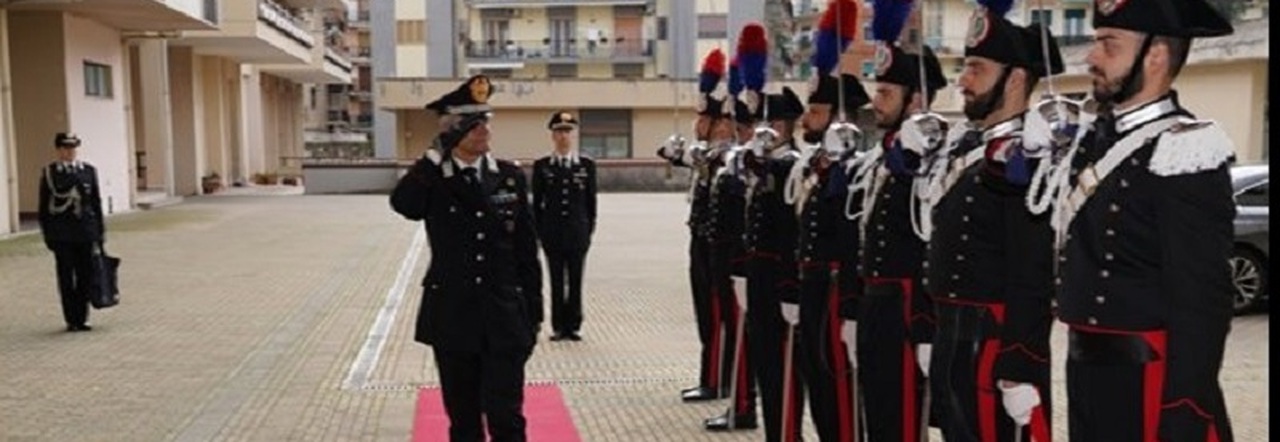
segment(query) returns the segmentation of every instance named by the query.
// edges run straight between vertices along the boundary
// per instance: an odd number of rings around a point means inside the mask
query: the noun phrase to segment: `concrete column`
[[[175,183],[173,117],[172,113],[167,41],[158,39],[142,41],[138,43],[139,59],[139,70],[136,74],[140,77],[143,124],[143,137],[147,148],[148,188],[163,188],[167,195],[176,195]]]
[[[169,70],[173,142],[174,188],[177,195],[189,196],[199,194],[200,177],[203,170],[203,120],[197,116],[203,113],[202,100],[203,95],[198,80],[200,73],[192,49],[188,47],[171,47],[169,51]]]
[[[196,82],[200,89],[201,102],[198,106],[197,119],[202,121],[203,132],[201,136],[203,140],[202,165],[198,171],[201,177],[214,173],[223,178],[223,184],[227,186],[229,174],[226,150],[232,138],[228,137],[229,125],[227,118],[227,81],[223,72],[223,59],[216,57],[196,56],[196,65],[200,75]]]
[[[61,74],[67,71],[65,27],[63,13],[36,11],[8,11],[7,26],[10,41],[22,43],[9,45],[9,60],[22,60],[9,65],[11,106],[14,111],[11,115],[15,163],[12,169],[18,171],[9,178],[17,180],[15,186],[18,190],[18,209],[21,216],[34,215],[38,208],[38,187],[39,171],[53,159],[52,136],[56,132],[70,130],[68,97],[69,91],[67,76]]]
[[[394,77],[396,73],[396,36],[394,32],[372,32],[371,37],[371,73],[375,80],[371,87],[373,95],[374,115],[373,127],[374,157],[379,158],[395,158],[397,150],[396,112],[379,109],[379,89],[376,79],[382,77]],[[371,27],[375,29],[391,30],[395,29],[395,2],[383,1],[373,1],[369,3]],[[430,24],[428,28],[435,27]]]
[[[695,1],[674,0],[669,2],[671,10],[668,22],[668,40],[671,45],[670,77],[676,79],[695,79],[698,67],[697,63],[704,54],[696,54],[697,48],[697,15]]]
[[[264,141],[263,122],[263,104],[261,76],[255,67],[247,65],[240,65],[239,87],[240,91],[238,107],[239,113],[239,122],[238,126],[240,141],[238,148],[233,150],[232,162],[236,180],[242,180],[246,182],[251,178],[253,173],[261,172],[262,163],[261,159]]]
[[[16,158],[16,149],[12,126],[12,111],[11,82],[9,68],[8,12],[0,8],[0,236],[15,232],[18,226],[18,204]]]
[[[458,33],[455,27],[455,0],[426,0],[427,22],[426,44],[428,48],[428,56],[426,61],[427,73],[427,78],[433,78],[448,79],[460,76],[456,64],[458,53]]]

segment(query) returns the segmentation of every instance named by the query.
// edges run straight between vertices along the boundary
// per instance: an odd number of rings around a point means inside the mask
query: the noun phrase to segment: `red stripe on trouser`
[[[903,406],[902,413],[903,436],[905,442],[913,442],[918,441],[918,425],[916,421],[919,417],[916,402],[916,394],[917,390],[915,373],[917,364],[913,346],[908,337],[903,344],[902,390]],[[912,285],[909,280],[899,280],[898,283],[902,285],[903,293],[902,303],[903,307],[903,321],[905,332],[909,337],[912,315],[912,304],[913,294]]]
[[[1032,440],[1036,442],[1052,442],[1052,432],[1050,431],[1049,420],[1043,405],[1038,405],[1033,410],[1030,424]],[[1039,392],[1041,397],[1047,397],[1043,392]],[[1021,431],[1020,427],[1017,431]]]
[[[1165,332],[1161,331],[1139,333],[1156,352],[1157,357],[1154,361],[1144,364],[1143,403],[1144,417],[1143,438],[1144,442],[1157,442],[1165,376],[1167,352],[1167,341]]]
[[[852,436],[855,432],[854,423],[854,411],[851,399],[851,392],[848,379],[847,354],[843,346],[852,344],[842,344],[841,328],[843,323],[838,314],[839,302],[839,293],[837,280],[832,280],[830,286],[828,312],[828,326],[831,359],[833,363],[833,373],[836,378],[838,425],[837,432],[840,441],[853,441]]]
[[[996,391],[993,372],[995,361],[999,348],[999,341],[995,339],[989,339],[983,342],[979,355],[976,384],[977,388],[977,408],[980,440],[987,442],[997,442],[996,424],[997,418]]]
[[[711,349],[708,356],[710,359],[708,374],[710,377],[706,385],[710,388],[716,390],[715,396],[719,396],[720,383],[721,335],[721,326],[719,300],[719,288],[713,286],[711,294],[711,326],[712,330],[711,343]]]
[[[749,376],[748,378],[746,335],[741,335],[735,335],[736,358],[736,371],[734,374],[737,385],[736,389],[735,408],[735,415],[745,414],[752,411],[747,409],[748,405],[747,399],[749,395]],[[735,325],[741,328],[744,324],[740,321],[745,321],[745,316],[741,308],[737,303],[735,298],[733,305],[733,314],[737,321]]]

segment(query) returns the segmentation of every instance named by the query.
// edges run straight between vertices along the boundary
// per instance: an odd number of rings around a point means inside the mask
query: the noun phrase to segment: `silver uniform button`
[[[1109,237],[1113,237],[1115,236],[1115,232],[1114,229],[1106,229],[1105,234]]]
[[[1055,285],[1062,285],[1063,283],[1063,281],[1061,277],[1056,277],[1054,283],[1055,281]]]
[[[478,232],[476,235],[476,239],[479,240],[484,240],[485,236],[486,235],[482,232]]]
[[[1100,296],[1100,295],[1095,297],[1095,302],[1098,304],[1104,304],[1106,299],[1104,296]]]
[[[1104,269],[1099,272],[1099,276],[1104,279],[1109,278],[1110,274],[1109,271]]]
[[[957,274],[953,274],[952,273],[951,278],[954,281],[958,281],[960,278],[961,277]]]
[[[966,215],[962,217],[962,221],[966,223],[970,222],[970,217],[967,215]]]
[[[878,241],[878,246],[881,247],[885,247],[886,244],[885,241],[881,240],[882,241]]]
[[[961,240],[964,241],[968,241],[969,239],[969,235],[965,234],[962,234],[961,236]]]
[[[449,212],[452,213],[456,213],[457,210],[455,206],[450,206],[449,208]]]
[[[478,275],[475,279],[475,283],[477,284],[481,284],[483,282],[483,278],[479,276]]]
[[[1112,213],[1118,213],[1120,210],[1120,206],[1114,203],[1112,203],[1109,208]]]
[[[1089,317],[1088,319],[1088,323],[1091,325],[1097,325],[1098,322],[1096,318],[1092,317]]]
[[[484,260],[485,259],[483,254],[478,254],[476,257],[476,261],[479,262],[483,262]]]
[[[927,260],[922,262],[922,268],[924,269],[928,269],[929,267],[929,260],[928,262]]]
[[[477,211],[475,215],[477,219],[478,218],[483,218],[484,214],[483,211]]]
[[[1125,179],[1121,179],[1120,182],[1120,187],[1123,188],[1127,188],[1130,186],[1129,182]]]
[[[948,296],[951,298],[955,298],[957,297],[956,293],[952,292],[950,292]]]
[[[956,260],[959,261],[963,261],[965,260],[965,256],[961,254],[956,256]]]
[[[965,198],[965,202],[968,203],[972,203],[974,202],[974,198],[971,196],[966,196]]]
[[[1104,259],[1107,261],[1114,261],[1114,256],[1113,254],[1108,252],[1108,253],[1105,254]]]

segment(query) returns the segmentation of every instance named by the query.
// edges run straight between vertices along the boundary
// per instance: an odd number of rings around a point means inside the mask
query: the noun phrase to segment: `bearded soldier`
[[[1020,440],[1050,440],[1049,336],[1052,323],[1052,235],[1047,216],[1033,216],[1024,206],[1033,163],[1022,144],[1023,121],[1031,94],[1040,78],[1062,71],[1062,62],[1053,38],[1038,26],[1020,27],[1003,18],[1007,11],[985,7],[1008,3],[984,1],[973,13],[965,53],[965,68],[957,82],[965,97],[967,124],[955,131],[945,153],[933,165],[926,189],[932,220],[925,229],[930,241],[926,268],[927,292],[934,298],[938,320],[929,378],[938,407],[942,433],[947,441],[1011,442],[1015,431],[1023,433]],[[1046,43],[1050,59],[1044,57]]]
[[[1059,191],[1054,223],[1065,243],[1060,262],[1059,319],[1070,327],[1067,372],[1068,412],[1072,441],[1231,441],[1233,437],[1218,379],[1232,313],[1232,285],[1227,262],[1232,251],[1234,206],[1229,168],[1235,146],[1215,122],[1195,119],[1180,103],[1171,85],[1186,62],[1193,38],[1225,36],[1234,30],[1205,0],[1098,0],[1094,8],[1095,41],[1086,59],[1093,78],[1093,96],[1100,106],[1096,119],[1065,161],[1069,179]]]

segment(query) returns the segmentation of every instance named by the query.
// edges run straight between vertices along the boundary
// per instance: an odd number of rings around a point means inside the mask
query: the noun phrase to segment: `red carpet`
[[[527,385],[525,389],[524,411],[527,422],[527,437],[530,442],[581,442],[580,438],[558,387],[552,383],[545,385]],[[440,389],[436,388],[422,388],[419,392],[412,437],[413,442],[447,442],[449,421],[444,409]]]

